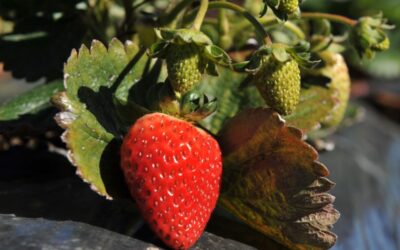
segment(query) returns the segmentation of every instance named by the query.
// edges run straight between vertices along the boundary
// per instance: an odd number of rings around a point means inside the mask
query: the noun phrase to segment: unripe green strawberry
[[[168,78],[171,83],[174,90],[179,93],[183,94],[189,91],[201,80],[205,67],[204,59],[202,57],[200,53],[200,49],[197,45],[193,43],[180,45],[176,44],[171,44],[168,48],[166,59],[167,63],[168,74]]]
[[[130,192],[145,220],[153,231],[165,244],[174,249],[189,249],[201,235],[216,204],[219,194],[222,169],[221,152],[217,141],[204,131],[185,121],[160,113],[152,113],[144,116],[137,120],[125,137],[121,149],[121,167]]]
[[[280,113],[280,114],[287,115],[291,113],[295,110],[299,100],[301,83],[300,72],[297,62],[295,60],[291,59],[285,62],[280,62],[272,56],[265,56],[262,60],[262,66],[255,76],[255,83],[260,93],[268,105]]]
[[[319,54],[326,66],[323,68],[321,70],[323,74],[331,78],[331,81],[328,86],[333,89],[337,91],[337,95],[338,105],[332,112],[328,118],[324,121],[321,124],[323,128],[330,128],[338,126],[342,120],[346,109],[350,93],[350,79],[347,66],[342,56],[339,54],[327,51],[325,51]]]
[[[299,5],[299,1],[297,0],[281,0],[279,5],[278,8],[281,11],[287,14],[291,14],[295,13],[298,9]]]

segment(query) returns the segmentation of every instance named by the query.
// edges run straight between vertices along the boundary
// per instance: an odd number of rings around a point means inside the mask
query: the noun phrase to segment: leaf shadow
[[[129,99],[134,100],[138,104],[147,107],[148,105],[148,101],[145,94],[153,85],[157,84],[159,76],[161,72],[162,66],[162,60],[157,60],[153,67],[150,70],[150,60],[146,65],[146,67],[144,72],[146,72],[146,73],[145,77],[142,77],[141,80],[136,83],[129,91]]]
[[[117,114],[117,110],[114,101],[114,94],[117,89],[120,85],[124,79],[143,55],[145,51],[144,49],[141,49],[132,59],[125,67],[118,76],[113,84],[109,87],[101,86],[97,92],[90,88],[85,86],[80,87],[78,91],[78,95],[80,102],[84,103],[88,111],[92,113],[103,128],[117,138],[122,139],[124,132],[122,124]]]
[[[110,133],[115,137],[107,145],[102,153],[100,161],[100,171],[101,177],[104,182],[107,192],[112,198],[130,199],[128,191],[124,183],[122,172],[119,167],[119,149],[124,133],[124,124],[118,115],[118,111],[115,102],[115,98],[114,94],[121,83],[144,54],[145,50],[141,49],[124,68],[110,87],[101,86],[97,92],[90,88],[85,86],[80,87],[78,90],[78,96],[80,101],[86,105],[86,109],[93,114],[102,127],[109,133]]]
[[[126,199],[131,200],[128,189],[125,183],[122,171],[119,167],[120,165],[119,149],[121,145],[121,140],[114,139],[108,143],[101,156],[100,163],[100,174],[102,179],[104,183],[108,194],[115,199]]]

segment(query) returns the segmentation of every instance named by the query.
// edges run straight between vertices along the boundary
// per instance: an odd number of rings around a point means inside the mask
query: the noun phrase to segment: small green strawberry
[[[298,10],[299,6],[299,1],[297,0],[281,0],[279,6],[278,5],[278,10],[279,10],[286,14],[292,14],[296,12]]]
[[[344,116],[349,98],[350,94],[350,78],[347,66],[343,57],[339,54],[328,51],[323,52],[319,53],[320,58],[324,61],[325,67],[320,70],[322,74],[331,78],[331,80],[327,87],[337,90],[337,94],[338,106],[334,109],[330,115],[325,121],[321,122],[322,128],[334,128],[338,126],[342,120]]]
[[[268,105],[280,113],[280,114],[287,115],[291,113],[295,110],[299,100],[301,83],[300,70],[297,62],[293,58],[283,62],[279,61],[272,55],[262,57],[261,64],[262,66],[255,76],[255,83],[260,93]]]
[[[168,48],[166,58],[168,73],[168,78],[174,90],[179,93],[185,93],[191,90],[201,79],[205,69],[205,59],[201,55],[201,48],[193,43],[179,45],[177,44],[171,44]]]
[[[221,48],[213,44],[210,38],[200,31],[189,29],[174,29],[162,28],[156,30],[156,34],[161,40],[150,47],[150,56],[166,59],[168,74],[168,79],[177,96],[181,96],[193,89],[201,80],[204,73],[217,76],[216,64],[227,66],[231,65],[231,61],[227,53]]]

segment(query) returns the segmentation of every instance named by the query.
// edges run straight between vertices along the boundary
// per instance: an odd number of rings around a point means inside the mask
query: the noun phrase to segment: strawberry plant
[[[344,117],[350,90],[350,79],[346,64],[340,53],[347,49],[355,49],[361,57],[372,58],[376,52],[387,50],[390,43],[384,30],[392,28],[381,15],[356,20],[326,13],[300,13],[301,1],[293,0],[246,1],[241,5],[226,1],[165,1],[161,0],[143,1],[128,0],[60,1],[31,0],[27,2],[7,0],[0,3],[0,60],[15,77],[32,81],[43,77],[45,84],[4,103],[0,108],[0,125],[13,121],[30,122],[34,127],[38,120],[30,119],[38,114],[52,116],[54,106],[59,109],[54,119],[64,131],[61,136],[68,151],[67,157],[76,168],[78,174],[94,191],[108,199],[122,199],[136,204],[138,214],[167,246],[176,249],[187,249],[194,245],[205,229],[210,218],[226,218],[237,224],[244,223],[262,235],[290,249],[326,249],[334,245],[338,237],[330,230],[340,216],[333,206],[334,197],[327,193],[335,184],[327,178],[329,171],[318,159],[317,151],[303,139],[320,138],[335,131]],[[332,33],[331,21],[347,27],[348,36],[337,36]]]

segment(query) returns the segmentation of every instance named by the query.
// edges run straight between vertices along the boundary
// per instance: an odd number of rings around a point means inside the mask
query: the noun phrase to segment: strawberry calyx
[[[263,61],[265,61],[265,58],[272,56],[278,63],[282,63],[286,62],[290,60],[295,60],[300,67],[305,68],[312,68],[316,66],[320,61],[316,61],[311,59],[310,46],[310,42],[302,41],[294,46],[288,46],[284,44],[279,43],[275,43],[269,46],[264,46],[258,49],[251,57],[249,61],[243,63],[237,64],[235,70],[242,72],[246,72],[254,76],[263,66]]]
[[[196,89],[190,91],[182,95],[177,94],[173,89],[169,81],[167,81],[158,83],[150,87],[146,95],[147,105],[150,110],[163,113],[192,123],[202,120],[215,112],[217,107],[217,99],[206,94]]]
[[[365,57],[369,59],[373,58],[376,52],[380,52],[389,49],[390,43],[387,35],[384,30],[393,29],[394,26],[387,24],[387,20],[383,18],[382,14],[379,14],[375,16],[369,16],[360,18],[356,24],[352,29],[350,33],[350,40],[360,57]]]
[[[184,119],[192,122],[196,122],[201,120],[207,117],[215,112],[217,108],[217,98],[213,97],[196,90],[194,90],[188,93],[187,93],[182,97],[181,102],[181,110],[180,114]]]

